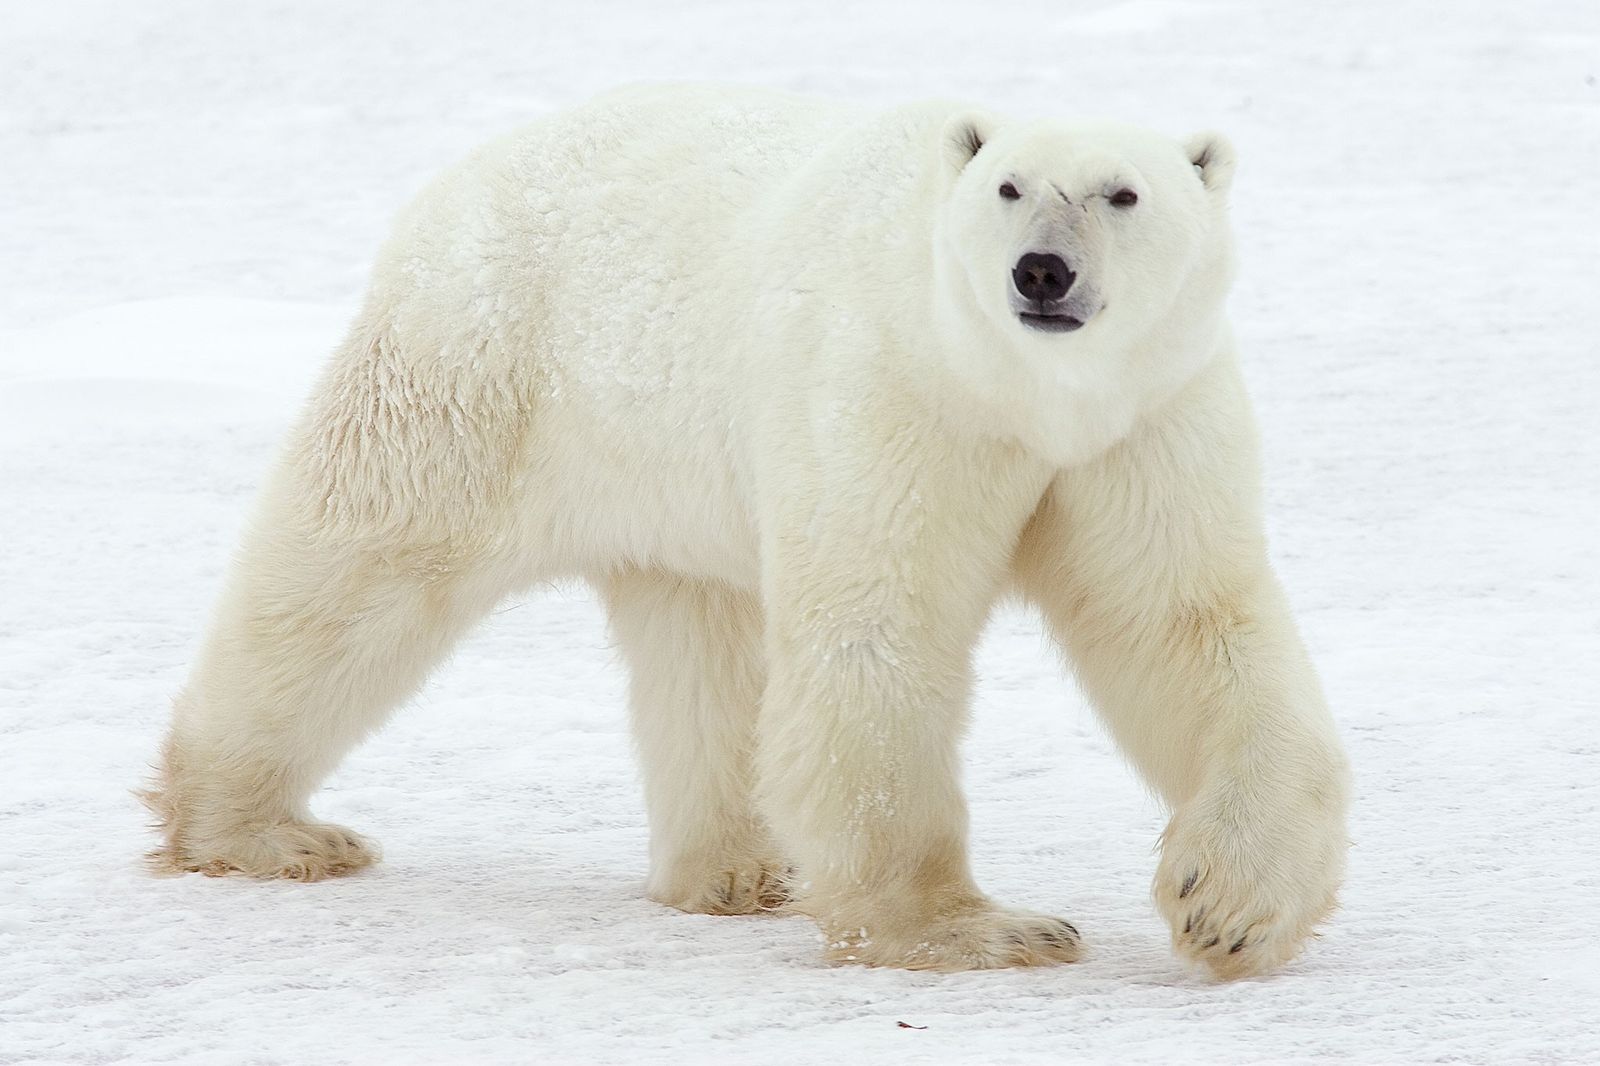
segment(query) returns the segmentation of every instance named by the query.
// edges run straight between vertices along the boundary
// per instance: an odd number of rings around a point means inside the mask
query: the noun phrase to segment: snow
[[[1600,7],[1582,0],[1278,3],[739,4],[721,0],[508,4],[57,0],[7,7],[0,47],[0,854],[0,1063],[883,1062],[1600,1062],[1600,771],[1600,584],[1594,534],[1600,514]],[[352,879],[312,885],[146,876],[138,857],[152,842],[129,790],[140,784],[272,447],[352,310],[388,217],[430,174],[487,136],[618,82],[658,77],[748,81],[873,101],[963,95],[1003,109],[1120,116],[1174,131],[1226,129],[1243,158],[1235,196],[1244,267],[1233,311],[1264,430],[1272,543],[1355,764],[1354,850],[1343,908],[1309,952],[1277,977],[1224,986],[1178,966],[1147,896],[1160,817],[1060,670],[1031,615],[1004,611],[985,640],[967,765],[976,872],[998,898],[1067,916],[1085,932],[1090,957],[1069,968],[946,976],[828,968],[806,920],[685,916],[644,900],[645,822],[625,732],[622,674],[594,601],[574,588],[505,604],[390,728],[357,751],[316,802],[319,811],[381,840],[387,861]]]

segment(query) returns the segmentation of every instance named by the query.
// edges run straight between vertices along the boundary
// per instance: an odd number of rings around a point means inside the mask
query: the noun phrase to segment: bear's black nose
[[[1059,299],[1069,291],[1075,279],[1075,275],[1061,257],[1055,254],[1034,252],[1023,255],[1013,269],[1013,280],[1017,291],[1030,301],[1041,303]]]

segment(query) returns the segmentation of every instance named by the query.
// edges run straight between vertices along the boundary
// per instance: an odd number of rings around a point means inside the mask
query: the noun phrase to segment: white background
[[[1600,578],[1595,557],[1600,510],[1600,7],[1588,1],[986,3],[507,2],[47,2],[0,9],[0,1062],[970,1063],[1363,1061],[1600,1062]],[[1011,110],[1133,119],[1171,132],[1223,128],[1242,155],[1235,200],[1243,269],[1232,307],[1265,437],[1272,545],[1355,764],[1354,848],[1343,909],[1302,959],[1274,978],[1224,986],[1181,969],[1146,895],[1162,816],[1117,757],[1026,613],[1003,611],[984,643],[967,769],[978,880],[1003,900],[1067,915],[1085,932],[1090,955],[1070,968],[944,976],[823,968],[815,928],[802,919],[687,917],[644,900],[645,823],[625,733],[623,676],[596,607],[579,588],[506,603],[391,727],[356,752],[315,803],[320,813],[377,837],[387,861],[354,879],[318,885],[145,876],[138,857],[152,842],[134,800],[273,444],[353,308],[388,218],[432,173],[490,135],[620,82],[664,78],[739,80],[884,103],[939,94]]]

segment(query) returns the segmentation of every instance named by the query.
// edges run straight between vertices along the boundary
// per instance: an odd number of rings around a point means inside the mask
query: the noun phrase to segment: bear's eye
[[[1132,189],[1122,188],[1113,193],[1109,199],[1112,204],[1119,207],[1130,207],[1138,203],[1138,196]]]
[[[1005,182],[999,186],[998,192],[1001,197],[1008,200],[1015,200],[1019,199],[1021,194],[1013,183],[1009,182]]]

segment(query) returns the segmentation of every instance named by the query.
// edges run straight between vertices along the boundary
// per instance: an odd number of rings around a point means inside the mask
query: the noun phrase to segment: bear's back
[[[375,303],[403,316],[415,309],[414,330],[431,334],[430,323],[491,327],[496,333],[536,324],[541,347],[595,332],[632,335],[659,325],[678,299],[721,294],[763,238],[784,243],[783,225],[769,222],[789,202],[816,203],[796,190],[808,173],[830,173],[826,160],[876,117],[868,110],[768,90],[703,86],[648,86],[623,89],[527,125],[480,148],[442,174],[398,216],[375,273]]]

